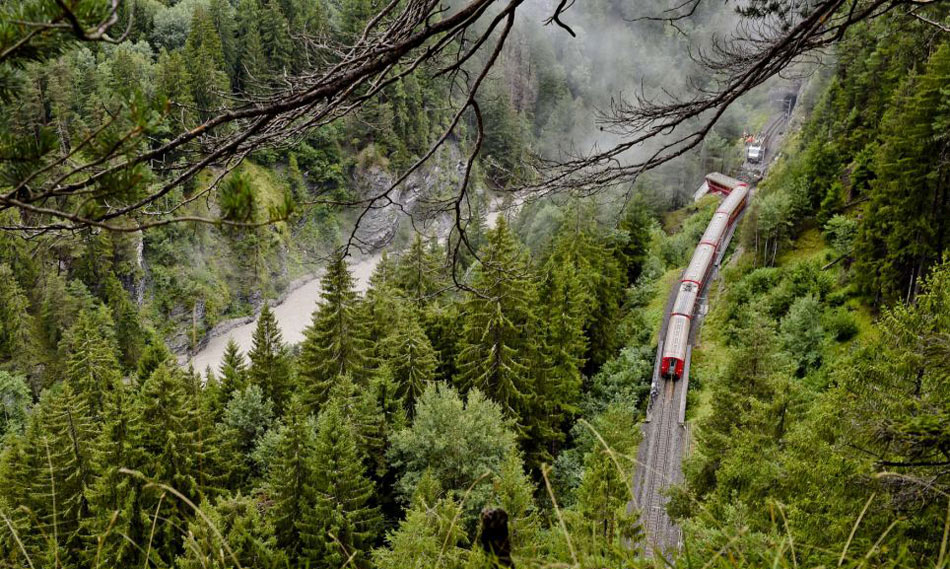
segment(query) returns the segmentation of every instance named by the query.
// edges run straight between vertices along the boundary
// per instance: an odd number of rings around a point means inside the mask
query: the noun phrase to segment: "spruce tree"
[[[11,506],[25,508],[31,525],[41,526],[42,530],[27,534],[27,543],[36,554],[43,555],[51,552],[54,558],[68,553],[70,559],[60,559],[60,563],[72,563],[77,560],[71,557],[81,549],[80,525],[91,515],[89,489],[96,475],[93,458],[96,452],[98,428],[91,414],[88,402],[67,383],[46,391],[35,410],[20,444],[15,444],[4,451],[0,472],[4,478],[4,490],[0,496]],[[45,534],[54,547],[47,546],[39,538],[34,542],[30,535],[40,536]],[[12,459],[17,465],[8,464]]]
[[[115,275],[110,272],[106,280],[106,295],[114,323],[115,334],[118,340],[120,361],[124,370],[133,371],[145,348],[145,333],[139,318],[138,309]]]
[[[28,312],[29,300],[17,280],[12,270],[8,265],[0,264],[0,361],[16,361],[23,362],[23,356],[30,351],[31,339],[30,333],[32,321]]]
[[[258,385],[263,391],[266,397],[273,401],[278,414],[283,408],[288,399],[292,385],[292,374],[291,359],[272,311],[269,307],[265,304],[259,316],[252,342],[252,348],[249,353],[250,365],[247,375],[249,384]]]
[[[380,343],[379,349],[383,360],[389,368],[398,387],[398,397],[404,401],[406,408],[411,410],[415,401],[424,390],[427,384],[434,381],[438,360],[437,355],[415,315],[412,311],[405,311],[395,327]]]
[[[573,265],[550,262],[545,266],[545,277],[541,285],[541,303],[539,308],[543,339],[536,386],[540,411],[538,418],[540,432],[533,434],[540,439],[547,439],[547,444],[562,441],[573,416],[577,413],[582,387],[582,370],[587,344],[583,326],[589,297],[581,285]],[[535,449],[540,455],[532,458],[533,463],[549,462],[553,459],[548,450],[540,446]]]
[[[856,274],[865,292],[876,299],[889,302],[901,299],[912,301],[928,267],[937,262],[950,241],[950,170],[946,158],[950,148],[950,138],[946,134],[950,125],[950,108],[947,104],[946,86],[950,80],[950,44],[945,43],[931,55],[921,75],[911,73],[895,94],[895,102],[884,115],[880,129],[881,140],[872,166],[877,178],[871,182],[870,198],[856,245]]]
[[[247,385],[247,368],[245,358],[237,344],[233,339],[229,339],[219,369],[218,378],[221,388],[221,395],[225,403],[230,400],[233,394],[244,390]]]
[[[269,511],[269,517],[274,522],[277,545],[293,559],[300,553],[300,539],[297,528],[302,519],[306,506],[306,489],[312,486],[316,469],[325,467],[313,460],[315,440],[315,426],[304,405],[296,398],[291,401],[284,417],[284,425],[280,429],[273,459],[266,469],[269,475],[266,485],[267,494],[273,504]]]
[[[117,347],[114,334],[112,321],[107,308],[101,306],[94,311],[84,310],[80,312],[76,322],[65,334],[60,344],[61,353],[64,360],[64,378],[86,403],[93,417],[98,420],[103,411],[107,394],[117,389],[121,379]]]
[[[359,297],[344,258],[340,252],[333,256],[322,279],[321,301],[313,316],[312,325],[306,330],[298,363],[304,400],[312,411],[317,411],[327,398],[330,390],[337,377],[348,373],[356,382],[365,382],[369,369],[371,353],[367,329],[359,313]]]
[[[293,48],[288,23],[278,0],[266,0],[260,13],[259,28],[262,48],[267,60],[267,67],[272,76],[282,77],[291,71],[292,55]]]
[[[201,503],[200,480],[202,476],[197,466],[204,449],[197,443],[195,409],[189,401],[189,389],[186,374],[163,363],[145,381],[122,414],[129,416],[126,433],[114,432],[106,455],[97,460],[97,464],[106,464],[105,459],[122,460],[108,467],[117,469],[106,475],[96,486],[96,501],[100,512],[110,511],[104,504],[115,504],[116,519],[98,520],[92,528],[95,535],[104,536],[101,554],[103,566],[142,566],[144,552],[138,544],[150,542],[157,562],[169,564],[182,552],[183,538],[181,530],[194,517],[194,512],[182,499],[169,497],[160,487],[146,485],[147,480],[170,486],[196,504]],[[117,468],[127,468],[140,474],[132,475],[118,472]],[[153,531],[151,526],[157,511],[160,518]],[[127,436],[127,445],[122,439]]]
[[[448,286],[440,253],[437,249],[438,245],[427,246],[418,233],[412,244],[400,259],[396,270],[395,281],[406,297],[420,307],[424,306],[432,302],[435,295]]]
[[[384,369],[374,375],[367,388],[357,384],[347,375],[340,376],[329,393],[328,399],[332,399],[346,417],[355,434],[358,452],[372,473],[382,475],[386,466],[384,456],[388,441],[387,422],[381,410],[381,403],[377,396],[379,390],[385,391],[394,387]]]
[[[189,524],[186,542],[186,552],[178,561],[178,569],[230,569],[234,567],[234,557],[241,567],[260,569],[281,569],[288,566],[288,560],[285,554],[277,548],[273,525],[261,513],[261,505],[254,497],[238,494],[233,497],[222,497],[211,507],[207,509],[207,516],[214,528],[214,531],[204,519],[195,520]]]
[[[372,503],[375,485],[367,478],[357,447],[357,438],[345,412],[333,398],[320,413],[314,454],[315,476],[307,487],[308,505],[298,526],[304,546],[302,558],[319,567],[342,567],[352,556],[356,566],[362,565],[369,548],[374,542],[382,526],[382,519],[377,508]]]
[[[220,38],[211,15],[207,9],[199,5],[193,13],[191,28],[184,50],[188,68],[194,72],[191,76],[191,88],[193,101],[197,107],[200,118],[204,119],[213,115],[225,103],[224,96],[229,90],[229,81],[226,71],[226,64]]]
[[[463,330],[459,345],[457,382],[466,390],[477,388],[494,400],[515,417],[520,417],[530,405],[534,396],[534,366],[537,362],[535,349],[538,343],[537,320],[534,310],[537,302],[536,288],[529,274],[525,254],[516,242],[503,217],[489,233],[487,245],[479,253],[483,261],[475,270],[472,285],[479,293],[469,296],[463,304],[462,312]]]
[[[566,219],[556,239],[549,263],[570,264],[575,267],[577,277],[588,298],[584,324],[585,335],[588,339],[588,349],[585,355],[585,371],[590,374],[594,372],[616,353],[618,348],[617,323],[620,318],[627,280],[614,240],[597,228],[593,211],[581,204],[575,204],[566,214]]]
[[[143,382],[162,364],[174,364],[174,357],[164,343],[162,339],[153,335],[149,343],[145,348],[137,364],[137,368],[136,373],[139,383]]]
[[[29,416],[29,409],[32,403],[31,396],[25,378],[0,370],[0,441],[8,433],[21,433],[26,426]]]
[[[236,89],[240,92],[253,95],[262,92],[270,79],[270,75],[261,37],[260,22],[262,15],[262,11],[257,0],[241,0],[238,9],[239,18],[238,27],[238,48],[240,56],[237,61]]]

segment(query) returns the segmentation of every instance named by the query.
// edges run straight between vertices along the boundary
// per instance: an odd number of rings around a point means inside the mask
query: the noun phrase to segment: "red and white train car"
[[[660,371],[661,375],[677,379],[683,376],[691,325],[698,298],[710,275],[716,259],[730,228],[747,203],[749,192],[748,184],[719,173],[711,173],[705,177],[710,190],[727,195],[715,213],[695,250],[690,262],[683,274],[668,324],[663,346]]]

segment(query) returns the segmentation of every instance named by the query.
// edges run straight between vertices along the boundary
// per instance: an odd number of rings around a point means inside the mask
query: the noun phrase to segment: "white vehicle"
[[[763,146],[759,143],[755,143],[748,146],[747,151],[747,158],[748,162],[753,163],[760,163],[764,156],[764,150]]]

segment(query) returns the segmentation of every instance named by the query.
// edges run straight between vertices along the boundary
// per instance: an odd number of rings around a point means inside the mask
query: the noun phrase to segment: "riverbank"
[[[284,297],[271,307],[286,344],[295,345],[303,340],[305,330],[311,321],[312,313],[316,308],[322,289],[320,285],[321,275],[317,274],[303,280],[289,290]],[[182,365],[192,365],[195,370],[203,373],[209,367],[215,370],[219,367],[229,340],[233,339],[243,353],[247,353],[251,348],[258,317],[256,316],[233,319],[219,324],[208,334],[206,343],[191,357],[186,356],[179,359]],[[350,268],[358,291],[363,292],[368,288],[369,279],[381,257],[381,252],[350,263]]]

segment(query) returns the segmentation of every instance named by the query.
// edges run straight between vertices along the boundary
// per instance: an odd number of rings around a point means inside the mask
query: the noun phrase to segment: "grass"
[[[649,322],[653,322],[655,326],[652,333],[651,340],[655,345],[658,341],[659,331],[664,315],[666,304],[668,300],[671,288],[680,276],[682,268],[674,268],[666,271],[656,282],[654,294],[650,301],[645,308],[645,316]]]
[[[662,224],[664,232],[668,235],[672,235],[680,231],[687,219],[697,212],[703,210],[713,202],[717,202],[722,198],[713,194],[707,194],[701,198],[698,202],[691,203],[682,208],[663,214]]]
[[[776,261],[777,266],[787,266],[814,259],[824,259],[827,253],[832,252],[832,250],[825,242],[818,227],[808,227],[801,232],[794,242],[793,247],[782,252],[778,257]]]

